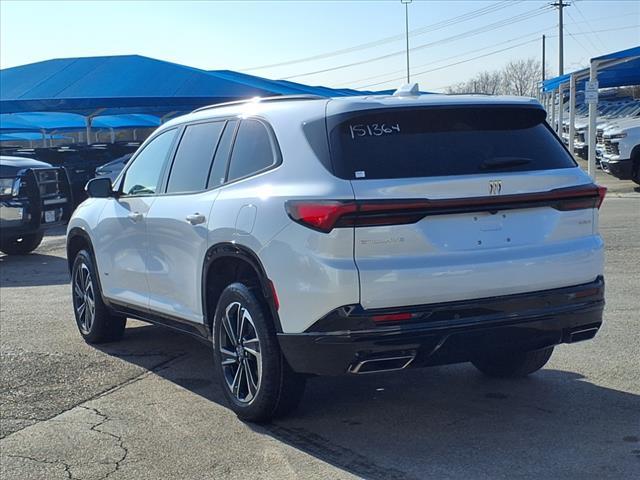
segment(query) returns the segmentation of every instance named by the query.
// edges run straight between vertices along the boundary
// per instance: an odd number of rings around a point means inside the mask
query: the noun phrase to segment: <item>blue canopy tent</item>
[[[25,113],[0,114],[0,132],[5,134],[13,132],[40,132],[40,137],[46,144],[46,132],[72,131],[85,131],[87,121],[85,117],[78,114],[59,112],[23,112]],[[144,114],[125,114],[121,115],[103,115],[94,117],[91,121],[94,129],[108,129],[111,133],[111,142],[115,142],[115,129],[121,129],[154,128],[160,125],[160,119],[152,115]]]
[[[277,95],[287,93],[282,87],[278,90],[261,88],[239,80],[229,80],[220,76],[212,75],[207,71],[141,56],[140,55],[57,59],[0,70],[0,113],[11,113],[33,111],[61,111],[91,115],[107,110],[103,113],[157,113],[164,114],[174,111],[189,111],[200,106],[248,97]]]
[[[37,130],[86,129],[87,143],[91,143],[91,128],[121,128],[107,120],[108,124],[100,124],[100,116],[124,118],[123,114],[152,114],[162,119],[206,105],[247,98],[294,94],[312,94],[324,96],[339,96],[388,93],[310,86],[288,81],[278,81],[226,70],[208,71],[136,55],[56,59],[0,70],[0,115],[33,112],[28,114],[36,117]],[[80,116],[56,123],[61,117],[44,117],[49,112]],[[84,124],[78,125],[82,117]]]
[[[200,106],[251,97],[307,93],[326,95],[363,94],[354,90],[336,90],[323,87],[311,87],[291,82],[275,81],[230,71],[208,71],[136,55],[56,59],[0,70],[0,113],[11,113],[35,111],[61,111],[86,115],[125,113],[156,113],[162,115],[175,111],[189,111]]]
[[[563,108],[564,88],[569,85],[569,150],[574,154],[575,126],[575,101],[577,90],[585,90],[587,81],[596,83],[597,88],[607,88],[634,85],[640,85],[640,45],[629,49],[623,50],[592,58],[590,62],[590,67],[550,79],[544,82],[541,89],[543,93],[542,101],[551,109],[551,124],[561,133],[563,122]],[[597,103],[597,98],[589,103],[588,154],[588,170],[590,175],[595,176],[595,158]],[[558,96],[559,114],[556,123],[556,95]]]

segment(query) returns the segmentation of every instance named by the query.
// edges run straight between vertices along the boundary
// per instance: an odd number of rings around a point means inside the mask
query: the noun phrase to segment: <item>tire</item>
[[[87,343],[95,344],[119,340],[123,335],[126,324],[126,317],[113,315],[104,304],[97,279],[97,274],[91,254],[86,250],[81,250],[77,254],[73,263],[71,281],[74,313],[76,322],[81,335]]]
[[[5,240],[0,246],[0,251],[1,251],[8,255],[24,255],[29,253],[36,249],[40,244],[43,238],[44,234],[43,232],[38,232]]]
[[[631,180],[635,183],[639,185],[640,185],[640,154],[638,154],[634,159],[632,165]]]
[[[265,304],[261,297],[242,283],[233,283],[225,288],[220,297],[216,310],[213,323],[213,347],[216,372],[222,389],[230,407],[241,420],[260,423],[285,415],[297,407],[303,395],[305,386],[305,377],[292,371],[280,350],[274,326]]]
[[[484,374],[490,377],[503,378],[513,378],[524,377],[541,369],[549,360],[555,347],[549,347],[544,349],[526,352],[504,353],[489,355],[477,359],[471,360],[473,365]]]

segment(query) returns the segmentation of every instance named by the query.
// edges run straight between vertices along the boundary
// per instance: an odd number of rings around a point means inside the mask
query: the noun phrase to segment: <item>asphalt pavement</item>
[[[0,477],[4,479],[224,479],[228,478],[303,479],[494,479],[498,478],[627,479],[640,477],[640,192],[629,188],[612,191],[601,209],[600,227],[606,243],[607,302],[604,327],[593,341],[558,347],[546,368],[529,378],[512,381],[488,379],[466,364],[364,376],[348,376],[310,379],[301,408],[290,417],[261,427],[241,422],[225,406],[219,385],[212,377],[210,347],[175,332],[131,320],[123,341],[96,347],[83,343],[73,321],[63,235],[48,236],[34,255],[0,258]]]

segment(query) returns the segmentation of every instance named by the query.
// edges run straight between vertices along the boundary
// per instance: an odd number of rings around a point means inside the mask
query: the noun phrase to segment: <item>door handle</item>
[[[142,220],[143,218],[143,214],[138,212],[132,212],[128,214],[128,218],[135,223],[136,223]]]
[[[192,225],[196,225],[203,224],[205,221],[205,216],[201,214],[197,213],[189,215],[186,217],[186,221]]]

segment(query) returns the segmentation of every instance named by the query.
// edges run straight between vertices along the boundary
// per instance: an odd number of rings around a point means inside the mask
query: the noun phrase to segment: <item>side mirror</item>
[[[89,197],[98,198],[105,198],[114,196],[114,193],[112,189],[111,180],[108,178],[94,178],[88,182],[85,188],[86,193]]]

